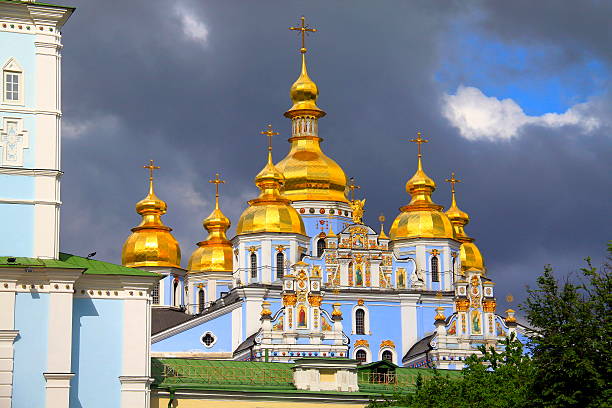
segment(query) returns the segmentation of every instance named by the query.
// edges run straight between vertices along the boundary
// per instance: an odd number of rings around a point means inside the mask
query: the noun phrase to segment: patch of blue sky
[[[576,59],[569,62],[565,60],[559,49],[537,45],[508,44],[479,36],[474,34],[455,36],[444,44],[440,51],[442,56],[440,68],[435,74],[435,79],[441,83],[446,92],[454,93],[459,85],[472,86],[480,89],[485,95],[502,99],[511,98],[522,107],[527,115],[540,115],[550,112],[562,113],[572,106],[604,92],[606,79],[610,76],[604,64],[594,59]]]

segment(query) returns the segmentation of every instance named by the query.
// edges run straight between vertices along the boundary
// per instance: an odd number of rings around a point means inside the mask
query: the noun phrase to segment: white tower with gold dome
[[[208,303],[218,298],[221,293],[229,291],[232,285],[233,267],[233,250],[232,245],[225,234],[231,225],[230,220],[224,215],[219,206],[219,185],[225,183],[217,173],[214,179],[208,181],[215,185],[215,208],[203,222],[203,226],[209,233],[207,239],[197,243],[198,248],[191,255],[187,269],[187,309],[192,313],[202,312]]]

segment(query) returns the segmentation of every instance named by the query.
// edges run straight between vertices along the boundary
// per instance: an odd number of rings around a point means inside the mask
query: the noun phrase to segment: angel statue
[[[361,200],[354,200],[350,201],[350,205],[352,212],[352,218],[354,223],[357,224],[363,224],[362,220],[364,212],[364,210],[363,210],[366,200],[365,198]]]

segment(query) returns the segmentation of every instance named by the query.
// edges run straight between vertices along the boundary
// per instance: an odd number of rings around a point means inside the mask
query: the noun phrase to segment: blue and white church
[[[161,276],[157,273],[94,260],[92,255],[85,257],[64,253],[60,251],[61,107],[61,29],[73,12],[74,8],[26,1],[0,0],[0,66],[2,70],[0,105],[0,215],[3,231],[0,235],[0,408],[43,407],[55,408],[82,407],[148,407],[150,403],[150,308],[151,291]]]
[[[488,278],[482,255],[464,229],[470,217],[456,205],[454,172],[448,181],[451,185],[451,204],[447,211],[431,199],[437,185],[424,171],[422,148],[428,141],[419,134],[412,140],[417,146],[416,172],[405,184],[411,201],[401,207],[387,235],[382,215],[379,230],[362,223],[366,199],[355,199],[356,184],[347,178],[341,166],[322,152],[319,122],[327,113],[317,106],[318,88],[307,72],[306,48],[301,46],[301,73],[290,89],[291,107],[283,114],[290,122],[289,151],[281,161],[274,163],[271,142],[254,181],[261,193],[249,201],[237,224],[234,238],[229,239],[226,234],[232,222],[222,212],[219,200],[220,175],[209,181],[216,186],[215,209],[202,223],[209,236],[198,244],[185,269],[180,268],[180,248],[160,217],[166,210],[166,203],[158,199],[155,216],[146,221],[141,202],[136,206],[144,221],[132,231],[123,248],[124,265],[159,272],[165,276],[154,291],[152,319],[152,356],[161,357],[228,359],[248,361],[291,362],[300,357],[350,358],[366,363],[383,360],[408,367],[433,367],[459,369],[480,344],[494,345],[517,327],[513,311],[506,317],[497,315],[493,281]],[[270,137],[279,134],[270,128],[260,133]]]

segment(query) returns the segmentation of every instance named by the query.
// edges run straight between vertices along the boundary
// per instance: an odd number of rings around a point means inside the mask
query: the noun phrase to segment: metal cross
[[[271,151],[272,149],[272,136],[279,135],[279,132],[274,132],[271,124],[268,124],[268,129],[264,131],[261,131],[260,133],[267,136],[268,138],[268,150]]]
[[[430,142],[426,139],[423,139],[421,136],[421,132],[417,132],[417,138],[409,140],[411,141],[409,142],[414,142],[418,144],[418,157],[422,157],[421,148],[421,144]]]
[[[216,172],[215,179],[209,180],[209,183],[215,184],[216,193],[216,197],[218,200],[219,196],[219,185],[225,183],[225,181],[220,179],[220,174]]]
[[[288,29],[293,30],[297,30],[301,32],[301,47],[300,52],[302,53],[306,53],[305,40],[305,36],[306,36],[308,32],[315,32],[318,30],[313,28],[308,28],[308,27],[305,23],[305,18],[303,15],[301,18],[301,26],[297,27],[291,27]]]
[[[348,186],[348,187],[351,191],[351,201],[353,201],[355,200],[354,196],[355,192],[356,189],[360,189],[361,187],[357,185],[355,185],[354,181],[354,177],[351,177],[349,180],[350,182]]]
[[[446,179],[445,181],[450,183],[451,185],[451,192],[454,193],[455,193],[455,184],[458,183],[463,182],[460,180],[455,178],[455,173],[453,172],[451,173],[451,177],[450,179]]]
[[[153,179],[153,174],[154,170],[160,169],[160,167],[154,165],[154,161],[155,160],[151,159],[149,165],[146,165],[142,167],[149,170],[149,180],[152,181]]]

